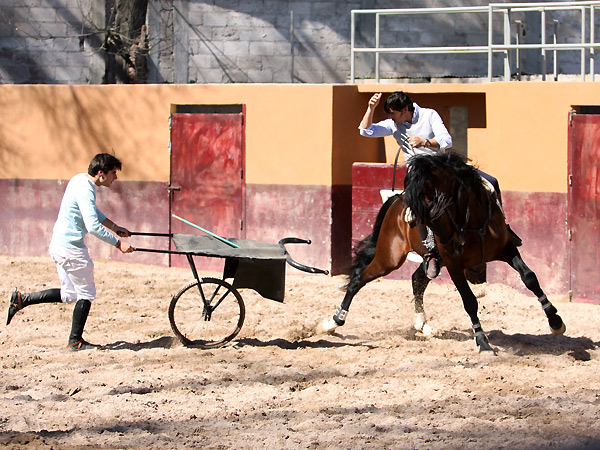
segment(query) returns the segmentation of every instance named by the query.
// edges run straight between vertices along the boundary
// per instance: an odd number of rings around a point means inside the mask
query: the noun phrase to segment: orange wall
[[[142,181],[169,181],[168,118],[174,104],[246,104],[246,182],[253,184],[334,185],[351,183],[351,166],[353,162],[389,162],[397,147],[393,140],[368,139],[359,136],[357,128],[370,95],[378,91],[406,90],[423,106],[438,107],[443,116],[448,105],[465,103],[469,108],[468,154],[481,168],[499,178],[503,190],[553,192],[566,192],[568,113],[574,105],[600,105],[600,84],[575,82],[497,82],[473,84],[326,85],[270,84],[208,85],[116,85],[104,86],[0,85],[0,178],[65,179],[85,169],[92,155],[101,151],[114,151],[126,164],[120,179]],[[473,96],[484,99],[483,106],[472,102]]]
[[[600,105],[600,85],[593,83],[570,82],[566,83],[546,82],[536,82],[520,83],[499,83],[490,85],[487,92],[487,129],[472,129],[468,135],[470,156],[484,168],[501,180],[502,189],[520,191],[567,192],[568,166],[568,122],[569,112],[574,106],[585,105]]]
[[[97,152],[112,151],[125,163],[120,179],[142,181],[169,181],[169,134],[168,119],[173,104],[246,104],[246,174],[248,183],[331,185],[332,87],[325,85],[244,85],[178,85],[42,86],[0,85],[0,178],[67,179],[77,172],[85,170],[92,156]]]

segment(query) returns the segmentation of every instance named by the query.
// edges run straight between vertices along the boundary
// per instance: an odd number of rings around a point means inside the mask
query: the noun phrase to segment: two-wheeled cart
[[[170,303],[168,313],[170,324],[174,333],[184,345],[207,349],[220,347],[235,338],[242,328],[245,317],[245,305],[238,289],[245,288],[253,289],[263,297],[281,302],[284,300],[286,263],[299,270],[311,273],[329,274],[326,270],[306,266],[293,260],[284,246],[291,243],[301,243],[310,244],[311,241],[293,237],[281,239],[278,244],[274,244],[253,240],[235,239],[227,240],[210,236],[182,234],[148,233],[136,232],[131,235],[169,237],[177,250],[169,250],[134,248],[138,251],[186,255],[194,280],[181,288],[173,297]],[[221,279],[212,277],[199,277],[194,259],[197,256],[225,258],[223,274]]]

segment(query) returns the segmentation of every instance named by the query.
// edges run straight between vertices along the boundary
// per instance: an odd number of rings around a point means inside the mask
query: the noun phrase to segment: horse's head
[[[462,253],[467,228],[472,217],[470,206],[472,201],[481,189],[481,180],[475,168],[466,163],[466,159],[457,154],[449,152],[436,155],[422,155],[413,157],[410,161],[410,165],[405,181],[405,203],[409,205],[417,221],[426,225],[434,231],[442,245],[450,247],[453,243],[455,253]]]

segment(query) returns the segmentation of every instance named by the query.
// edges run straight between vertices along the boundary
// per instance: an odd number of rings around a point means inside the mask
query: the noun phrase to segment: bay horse
[[[479,268],[489,261],[504,261],[516,270],[527,288],[536,295],[547,317],[552,333],[558,335],[563,334],[566,328],[556,309],[542,291],[536,275],[524,262],[517,248],[516,236],[509,231],[502,209],[475,168],[464,157],[452,152],[412,157],[406,177],[404,193],[389,198],[380,209],[371,234],[357,245],[355,252],[344,299],[332,319],[325,319],[319,326],[319,331],[332,332],[336,327],[344,325],[351,302],[360,289],[368,283],[397,269],[406,261],[409,252],[413,251],[423,256],[427,251],[422,242],[416,224],[425,224],[433,231],[442,265],[446,268],[463,301],[464,308],[471,320],[475,340],[480,352],[494,352],[478,318],[478,302],[467,281],[467,270]],[[411,275],[416,317],[415,328],[423,330],[426,325],[423,304],[423,295],[430,281],[422,264]]]

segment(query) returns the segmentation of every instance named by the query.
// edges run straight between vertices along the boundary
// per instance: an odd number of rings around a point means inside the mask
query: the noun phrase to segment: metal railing
[[[520,55],[521,50],[532,49],[540,49],[542,59],[542,80],[546,79],[547,52],[554,52],[554,79],[558,79],[558,51],[569,50],[579,50],[581,54],[581,80],[585,81],[586,54],[588,55],[591,81],[594,81],[595,71],[595,50],[600,48],[600,43],[595,41],[595,10],[600,7],[600,1],[580,1],[574,2],[524,3],[491,3],[487,6],[431,8],[381,9],[351,10],[351,82],[355,83],[355,58],[358,53],[375,53],[375,74],[376,82],[380,82],[380,54],[447,54],[470,53],[487,53],[487,81],[493,81],[493,56],[497,53],[504,54],[504,80],[509,81],[511,77],[509,50],[515,50],[517,58],[517,78],[520,79],[521,70]],[[380,46],[380,20],[382,16],[398,15],[403,16],[421,14],[456,14],[467,13],[488,14],[488,45],[434,47],[396,47],[392,48]],[[576,11],[579,10],[581,15],[581,42],[558,44],[558,21],[554,21],[553,43],[546,42],[546,13],[550,11]],[[539,43],[529,44],[521,43],[517,33],[516,43],[511,43],[511,27],[510,14],[516,12],[533,12],[540,12],[541,20],[541,38]],[[375,16],[375,48],[356,47],[356,16],[370,14]],[[493,44],[494,19],[501,13],[503,18],[503,44]],[[585,41],[586,35],[587,16],[589,16],[589,42]],[[521,21],[514,21],[518,28],[522,26]]]

